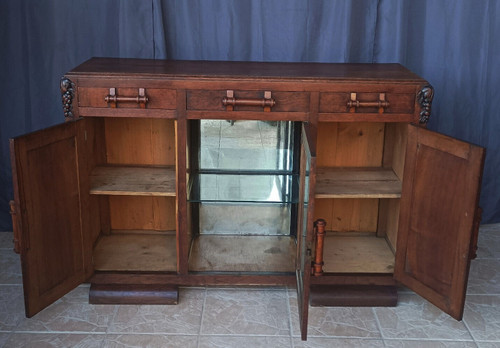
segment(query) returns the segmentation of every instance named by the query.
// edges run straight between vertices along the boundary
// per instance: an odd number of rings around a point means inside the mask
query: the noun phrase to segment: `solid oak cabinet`
[[[10,140],[15,197],[11,205],[16,246],[22,261],[26,316],[32,316],[83,282],[91,282],[90,303],[176,304],[179,286],[244,285],[296,285],[303,339],[307,338],[308,305],[358,306],[397,305],[397,284],[409,287],[458,320],[462,315],[470,261],[475,251],[479,221],[478,198],[485,149],[424,129],[430,114],[433,92],[427,82],[398,64],[342,64],[175,61],[93,58],[66,74],[61,83],[65,123]]]

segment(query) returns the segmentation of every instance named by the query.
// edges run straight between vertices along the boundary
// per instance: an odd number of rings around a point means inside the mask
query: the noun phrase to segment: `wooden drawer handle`
[[[385,98],[385,93],[380,93],[379,96],[379,100],[377,101],[371,101],[365,102],[357,100],[357,93],[351,93],[351,97],[349,101],[347,103],[347,107],[350,108],[350,112],[355,112],[356,108],[371,107],[375,107],[379,108],[379,113],[383,113],[385,108],[389,108],[390,104]]]
[[[226,95],[222,100],[223,107],[224,105],[227,111],[233,111],[234,106],[259,106],[263,107],[265,111],[269,112],[274,105],[276,104],[275,100],[271,96],[271,91],[264,91],[264,98],[260,99],[247,99],[241,98],[239,99],[234,97],[234,90],[227,90]]]
[[[128,97],[120,96],[116,95],[116,88],[110,88],[109,90],[109,94],[105,97],[105,101],[113,108],[116,108],[118,102],[134,102],[140,105],[141,108],[145,108],[146,105],[149,100],[145,93],[145,88],[139,88],[137,97]]]

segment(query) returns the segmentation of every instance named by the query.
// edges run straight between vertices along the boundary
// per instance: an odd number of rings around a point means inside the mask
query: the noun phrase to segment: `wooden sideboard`
[[[176,61],[93,58],[67,73],[61,82],[65,123],[10,140],[15,198],[11,204],[16,249],[21,255],[26,312],[29,318],[80,284],[89,281],[91,303],[177,304],[179,286],[241,285],[296,285],[303,340],[307,338],[308,305],[352,306],[397,305],[397,284],[405,285],[457,319],[462,317],[469,266],[475,251],[479,221],[478,201],[484,153],[482,148],[424,129],[431,112],[433,89],[426,81],[398,64],[345,64]]]

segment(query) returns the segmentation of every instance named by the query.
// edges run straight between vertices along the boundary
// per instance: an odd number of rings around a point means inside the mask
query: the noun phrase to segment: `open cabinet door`
[[[85,280],[85,260],[89,258],[84,255],[81,206],[81,198],[79,168],[84,167],[80,153],[79,137],[83,131],[84,120],[63,124],[15,138],[10,140],[14,188],[14,197],[18,231],[14,231],[20,242],[20,252],[22,267],[26,317],[30,317],[67,293]]]
[[[462,319],[470,262],[470,250],[473,237],[475,214],[477,210],[484,156],[484,149],[422,128],[410,125],[408,129],[408,140],[402,193],[394,278],[458,320]]]
[[[314,190],[315,186],[315,173],[316,161],[315,140],[312,136],[312,131],[309,124],[303,124],[302,128],[301,143],[300,170],[299,205],[298,209],[297,254],[296,274],[297,276],[297,290],[301,336],[303,340],[307,340],[307,331],[309,302],[310,286],[311,264],[312,259],[311,256],[313,233],[312,234],[313,224]]]

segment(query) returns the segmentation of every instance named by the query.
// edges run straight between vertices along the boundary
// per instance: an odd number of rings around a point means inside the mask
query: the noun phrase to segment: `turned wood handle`
[[[384,109],[389,107],[390,103],[389,102],[385,100],[385,93],[380,93],[379,96],[379,100],[377,101],[365,101],[365,102],[357,100],[357,94],[355,93],[351,93],[351,98],[347,103],[348,108],[350,108],[353,112],[353,109],[367,107],[376,107],[380,109],[379,111],[383,112]]]
[[[270,108],[274,106],[277,102],[271,96],[271,91],[265,91],[264,98],[257,99],[245,98],[238,98],[234,97],[234,91],[228,89],[226,96],[222,99],[222,103],[228,111],[232,111],[234,106],[258,106],[263,107],[265,111],[270,111]]]
[[[142,107],[144,108],[149,100],[145,93],[145,88],[139,88],[138,91],[138,95],[134,97],[117,96],[116,92],[116,88],[110,88],[109,90],[109,94],[104,98],[107,103],[112,105],[110,106],[112,107],[116,107],[117,102],[134,102],[138,104]]]
[[[312,268],[312,272],[314,276],[321,276],[323,273],[323,267],[324,263],[323,258],[324,240],[325,234],[326,221],[322,219],[319,219],[314,222],[315,242],[315,258],[313,262]]]

